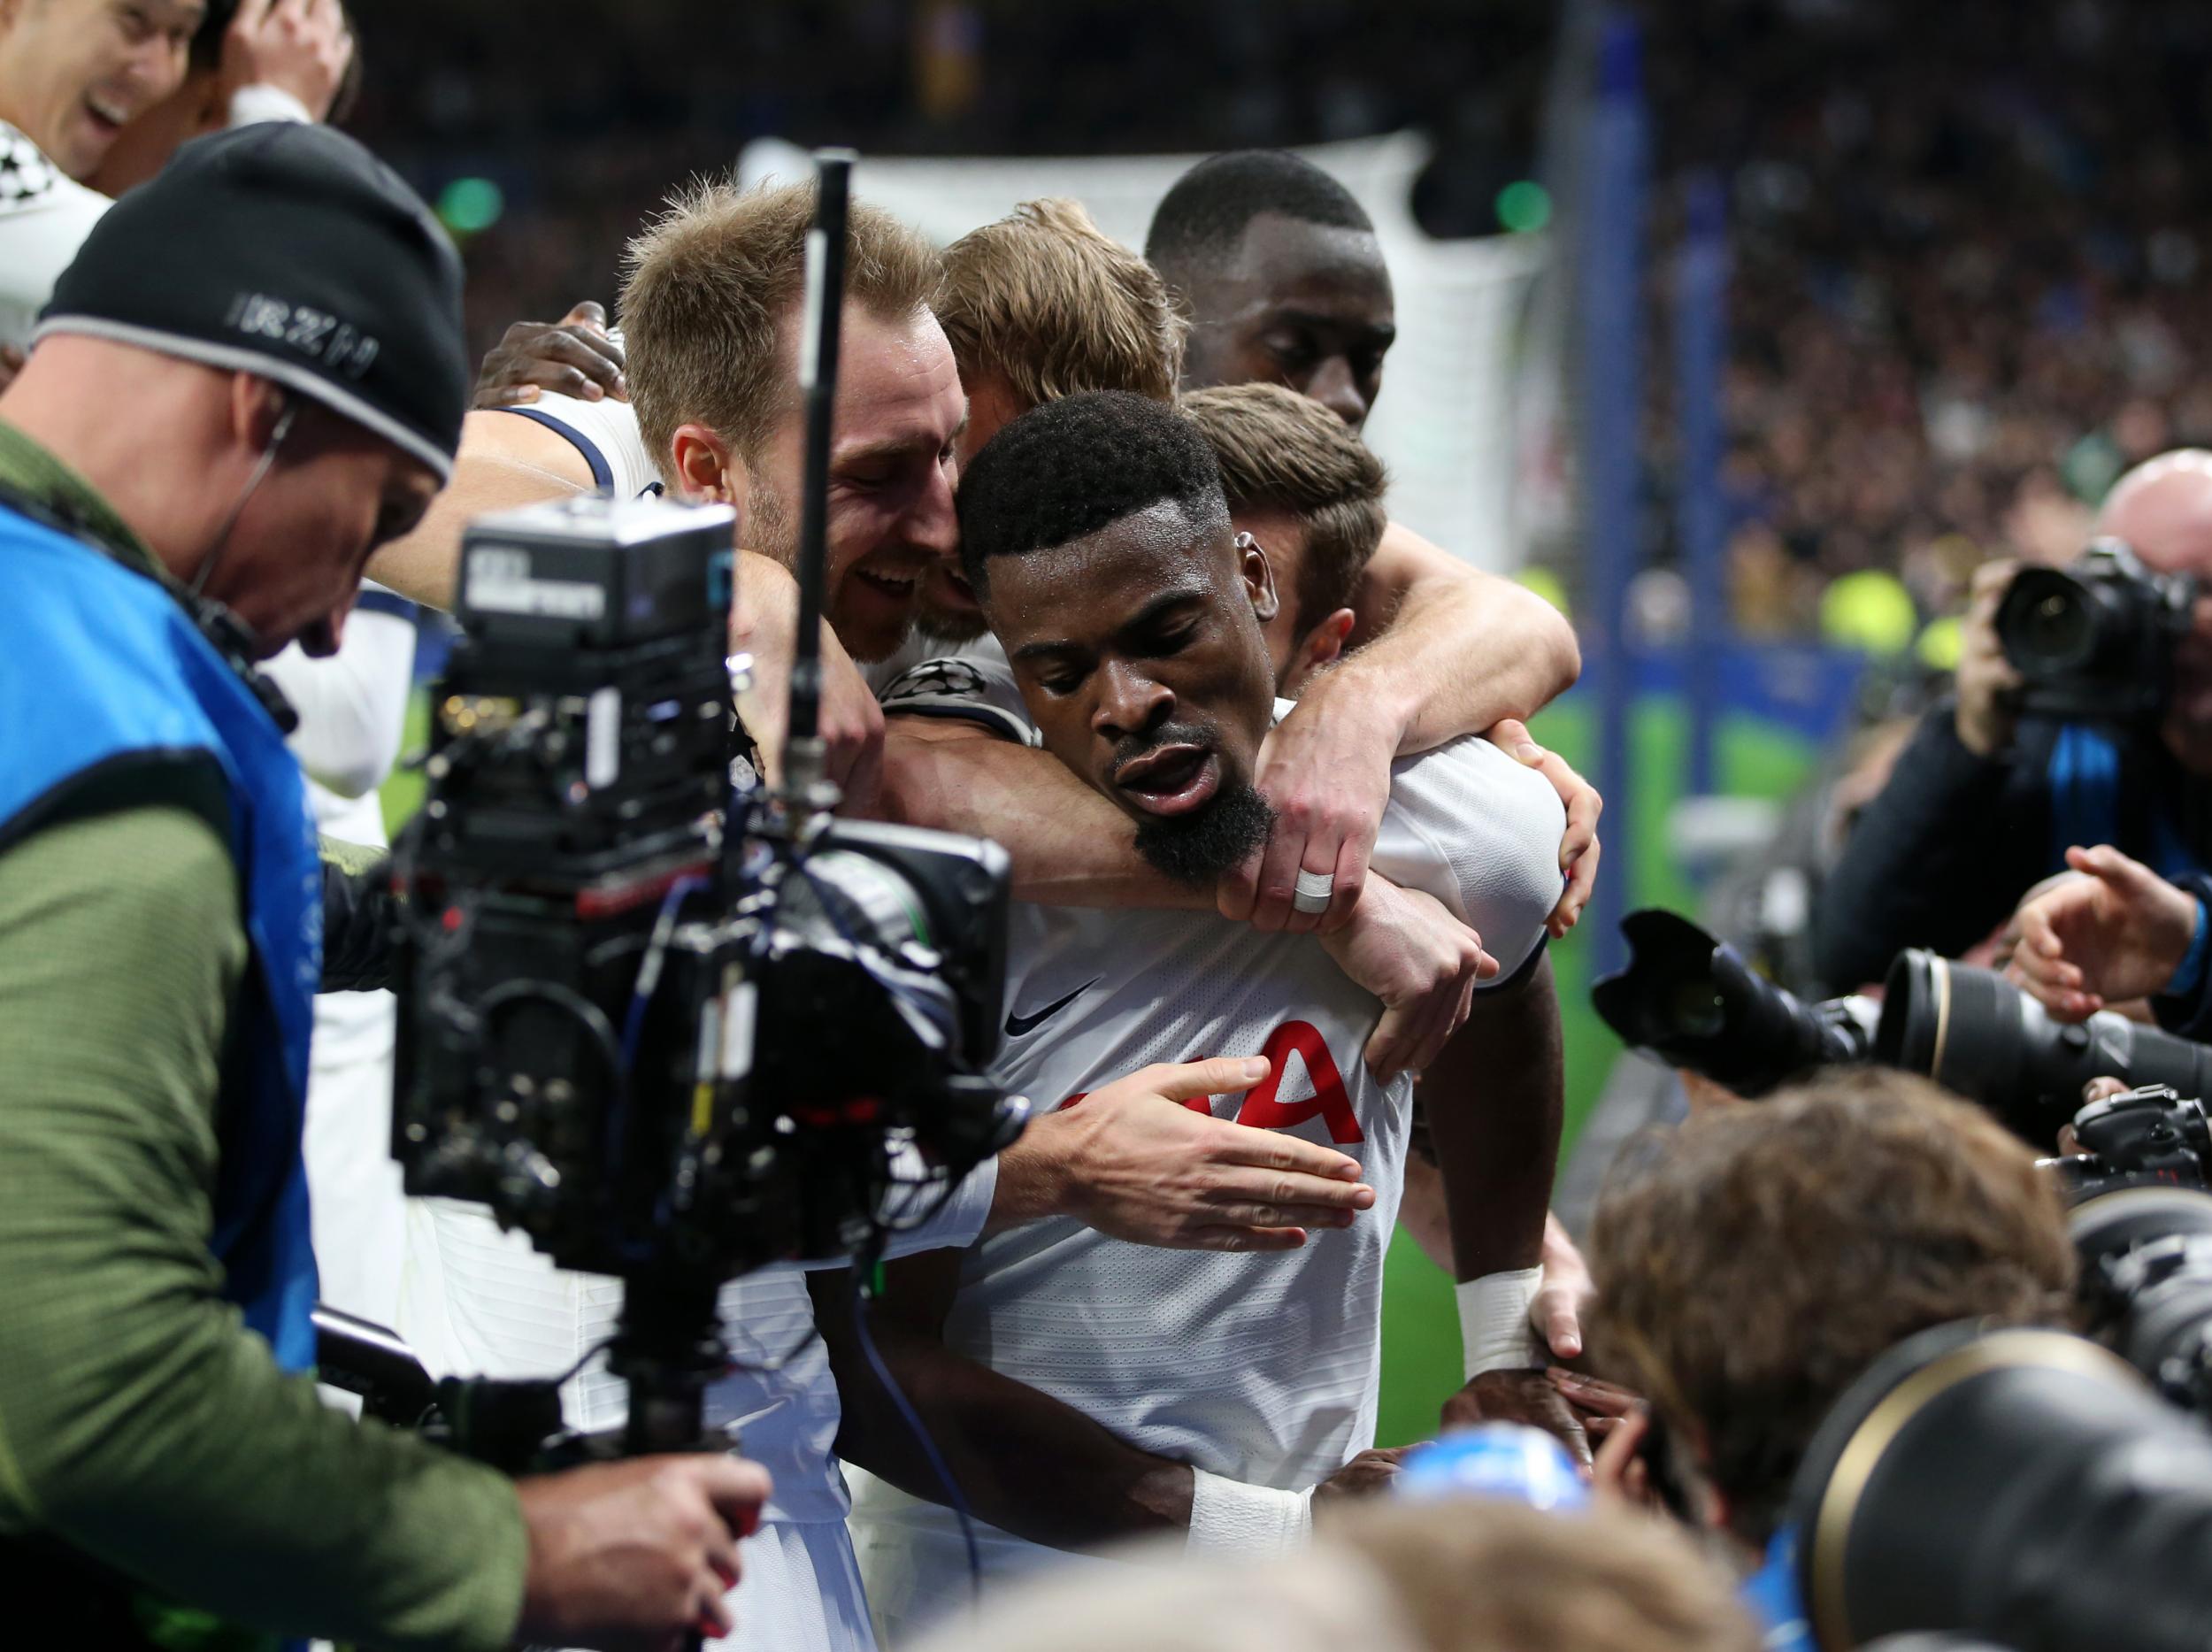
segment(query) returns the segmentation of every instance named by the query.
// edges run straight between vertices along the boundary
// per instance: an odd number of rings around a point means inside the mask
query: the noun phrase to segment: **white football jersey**
[[[498,409],[501,412],[526,419],[554,431],[573,445],[588,465],[599,488],[624,499],[663,493],[664,485],[641,432],[633,404],[610,397],[595,402],[549,392],[531,403]]]
[[[1377,1082],[1361,1057],[1380,1010],[1310,936],[1270,935],[1204,914],[1049,908],[1017,904],[1002,1073],[1044,1110],[1152,1063],[1267,1054],[1274,1071],[1253,1093],[1210,1098],[1211,1113],[1334,1145],[1358,1161],[1378,1202],[1348,1230],[1317,1230],[1292,1254],[1229,1255],[1141,1248],[1060,1218],[995,1235],[967,1253],[946,1337],[954,1350],[1062,1399],[1141,1448],[1248,1483],[1293,1490],[1316,1485],[1373,1441],[1384,1258],[1402,1194],[1413,1081]],[[1397,764],[1372,864],[1393,881],[1432,894],[1475,927],[1508,980],[1535,954],[1559,891],[1563,806],[1548,780],[1486,741],[1469,738]],[[888,1625],[929,1617],[918,1595],[964,1588],[964,1566],[950,1513],[866,1478],[856,1486],[855,1523],[871,1596]],[[885,695],[886,711],[955,716],[964,701],[978,718],[1011,734],[1029,726],[1004,665],[971,658],[927,665]],[[991,1530],[983,1545],[989,1573],[1022,1570],[1053,1554]]]

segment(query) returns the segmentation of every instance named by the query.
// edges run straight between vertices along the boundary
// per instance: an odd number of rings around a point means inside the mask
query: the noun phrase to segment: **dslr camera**
[[[2164,710],[2170,689],[2176,645],[2190,631],[2199,584],[2193,578],[2154,572],[2122,541],[2108,538],[2095,541],[2070,568],[2025,567],[2008,584],[1998,609],[1994,626],[2005,656],[2024,679],[2022,714],[2062,721],[2135,724],[2154,721]]]
[[[1855,995],[1809,1004],[1756,972],[1732,947],[1678,913],[1646,908],[1622,920],[1631,961],[1593,987],[1594,1007],[1624,1042],[1753,1098],[1819,1066],[1870,1062],[1921,1074],[1984,1106],[2029,1143],[2047,1150],[2060,1126],[2074,1119],[2089,1080],[2110,1075],[2133,1086],[2170,1085],[2179,1095],[2212,1095],[2212,1049],[2104,1010],[2078,1024],[2061,1023],[1999,973],[1910,949],[1892,962],[1880,1003]],[[2116,1124],[2099,1126],[2099,1137],[2132,1152]]]

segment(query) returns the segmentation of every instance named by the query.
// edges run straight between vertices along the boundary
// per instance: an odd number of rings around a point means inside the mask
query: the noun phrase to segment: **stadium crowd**
[[[2158,452],[2212,439],[2212,398],[2201,370],[2208,323],[2204,188],[2189,158],[2202,142],[2212,38],[2201,9],[2182,4],[2078,0],[2024,11],[1995,0],[1928,11],[1892,0],[1736,0],[1709,6],[1651,8],[1647,64],[1662,200],[1700,168],[1725,183],[1731,234],[1728,489],[1736,623],[1750,634],[1808,634],[1829,580],[1869,567],[1901,574],[1926,618],[1959,611],[1973,566],[1994,555],[2063,562],[2082,545],[2091,513],[2121,472]],[[1664,424],[1655,438],[1663,489],[1669,470]]]
[[[1598,1199],[1585,1256],[1548,1208],[1563,1130],[1563,1040],[1549,947],[1578,922],[1598,872],[1601,799],[1525,721],[1573,684],[1578,646],[1536,595],[1394,520],[1361,432],[1386,388],[1396,300],[1382,243],[1351,194],[1288,151],[1227,147],[1164,191],[1139,251],[1101,234],[1079,201],[1029,201],[945,248],[832,180],[740,188],[711,111],[757,66],[718,62],[644,101],[582,9],[535,19],[558,68],[535,84],[487,34],[412,79],[418,141],[454,148],[541,107],[555,127],[657,129],[715,157],[661,179],[643,227],[536,218],[531,234],[599,228],[613,315],[571,291],[468,332],[469,272],[431,208],[371,147],[335,128],[365,72],[340,0],[0,0],[0,1574],[24,1621],[102,1647],[520,1644],[761,1652],[1786,1652],[1954,1632],[2020,1648],[2170,1649],[2200,1643],[2212,1456],[2212,1131],[2198,1100],[2129,1080],[2212,1069],[2188,1038],[2212,1026],[2212,885],[2168,808],[2212,767],[2212,610],[2130,561],[2089,625],[2120,639],[2060,685],[2088,732],[2032,733],[2050,683],[1965,683],[1901,763],[1884,839],[2040,786],[2036,826],[1985,872],[2014,986],[1937,961],[1933,1055],[1855,1061],[1847,1009],[1810,1011],[1694,945],[1640,1006],[1636,1036],[1705,1080],[1697,1113],[1637,1141]],[[985,27],[1064,48],[1100,13],[1023,34],[1010,8],[760,10],[762,59],[843,31],[869,76],[914,75],[931,131],[1024,116],[975,42]],[[1400,1218],[1454,1280],[1462,1375],[1434,1396],[1435,1437],[1376,1446],[1382,1284]],[[471,632],[435,710],[439,790],[396,853],[371,840],[413,660],[411,603],[457,611]],[[2193,573],[2212,524],[2212,459],[2138,465],[2106,501],[2104,521],[2168,580]],[[1371,124],[1361,66],[1314,83],[1323,126]],[[680,54],[685,19],[649,6],[620,53]],[[1112,104],[1113,54],[1064,86],[1078,121]],[[1346,12],[1310,6],[1252,60],[1328,38]],[[2070,1026],[2128,1000],[2179,1037]]]

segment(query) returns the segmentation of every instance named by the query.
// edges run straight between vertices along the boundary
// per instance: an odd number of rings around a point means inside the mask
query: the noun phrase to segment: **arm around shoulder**
[[[594,479],[589,465],[572,442],[540,423],[501,411],[487,410],[468,414],[452,478],[413,531],[380,547],[369,559],[367,576],[414,601],[449,612],[455,605],[462,536],[467,523],[478,515],[592,489]]]

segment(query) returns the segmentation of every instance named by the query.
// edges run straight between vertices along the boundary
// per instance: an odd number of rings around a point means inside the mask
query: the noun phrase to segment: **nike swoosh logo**
[[[1084,984],[1060,999],[1029,1015],[1009,1014],[1004,1027],[1006,1035],[1010,1038],[1019,1038],[1033,1031],[1048,1018],[1065,1008],[1103,978],[1094,978],[1093,981]]]

